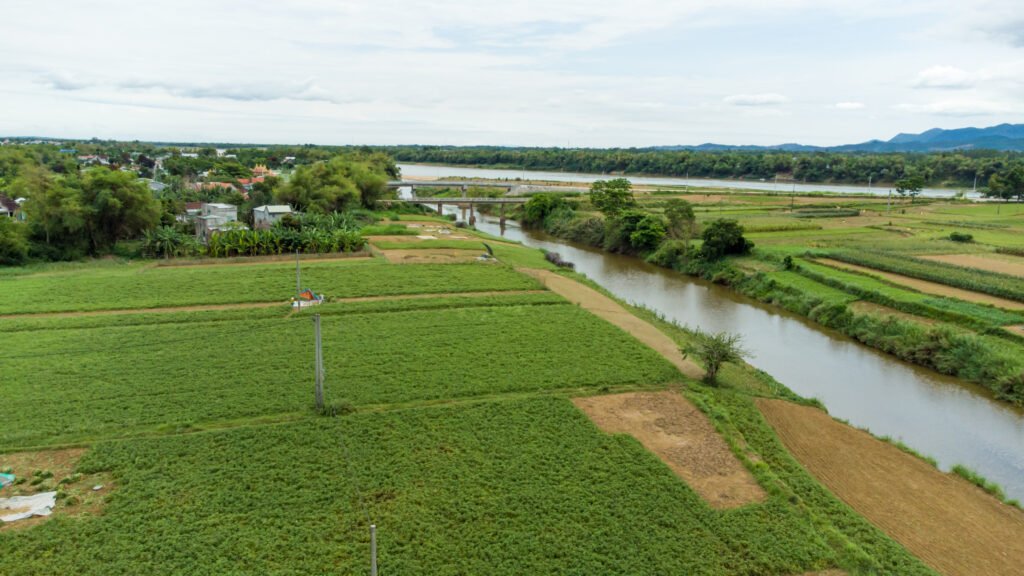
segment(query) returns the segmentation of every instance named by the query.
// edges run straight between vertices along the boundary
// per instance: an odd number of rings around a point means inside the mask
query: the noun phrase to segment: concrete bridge
[[[474,226],[476,219],[474,205],[496,205],[500,206],[499,217],[499,225],[504,227],[506,218],[505,213],[505,206],[511,204],[523,204],[529,199],[525,197],[423,197],[413,197],[401,199],[383,199],[378,202],[385,204],[390,204],[399,202],[432,205],[436,205],[439,214],[443,214],[443,206],[450,205],[460,207],[462,214],[462,220]]]
[[[506,190],[508,193],[512,193],[521,185],[517,183],[494,181],[478,181],[458,180],[454,181],[432,180],[403,180],[388,182],[388,188],[410,187],[414,196],[416,188],[447,188],[460,190],[465,194],[469,188],[498,188]]]

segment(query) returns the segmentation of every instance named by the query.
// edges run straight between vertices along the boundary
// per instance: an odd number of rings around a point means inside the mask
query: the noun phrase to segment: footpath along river
[[[896,359],[794,315],[738,295],[728,289],[644,263],[636,258],[611,254],[559,240],[542,233],[524,230],[512,221],[502,231],[495,219],[484,217],[477,220],[478,230],[560,253],[563,258],[576,264],[576,269],[618,297],[656,311],[681,324],[700,327],[705,330],[742,333],[745,344],[755,355],[749,363],[767,372],[801,396],[819,398],[833,415],[879,435],[888,435],[937,460],[944,470],[962,463],[1001,485],[1009,497],[1024,500],[1024,411],[995,400],[981,388]]]

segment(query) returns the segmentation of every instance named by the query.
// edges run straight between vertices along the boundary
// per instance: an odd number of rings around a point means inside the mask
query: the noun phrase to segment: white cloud
[[[912,104],[908,103],[898,104],[895,108],[910,112],[946,116],[978,116],[1021,113],[1024,111],[1020,105],[1015,103],[980,99],[949,99],[920,104]]]
[[[866,108],[865,104],[861,102],[851,101],[845,101],[834,104],[834,108],[840,110],[848,111],[859,110]]]
[[[913,84],[914,88],[929,88],[962,89],[974,86],[976,79],[976,75],[952,66],[933,66],[920,72],[917,76]]]
[[[787,103],[789,100],[786,96],[776,93],[761,93],[757,94],[739,94],[727,96],[722,100],[727,104],[738,106],[749,106],[753,107],[764,106],[775,106]]]

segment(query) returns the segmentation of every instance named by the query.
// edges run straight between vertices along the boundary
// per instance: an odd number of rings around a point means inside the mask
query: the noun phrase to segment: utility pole
[[[376,525],[371,524],[370,528],[371,544],[371,576],[378,576],[377,555],[376,530]]]
[[[296,261],[296,298],[300,298],[301,292],[300,267],[299,252],[297,248],[295,253]]]
[[[317,411],[322,411],[324,407],[323,394],[323,382],[324,376],[321,331],[321,321],[320,314],[318,313],[313,316],[315,339],[315,403]]]

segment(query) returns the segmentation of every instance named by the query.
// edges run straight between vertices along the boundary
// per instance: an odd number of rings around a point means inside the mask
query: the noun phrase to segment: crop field
[[[39,273],[0,278],[0,315],[18,313],[123,309],[271,301],[286,302],[295,292],[295,270],[293,262],[253,266],[180,267],[131,264],[116,267]],[[302,285],[331,298],[419,293],[445,293],[502,290],[524,290],[540,288],[539,284],[507,267],[473,265],[424,265],[401,270],[377,259],[353,261],[314,262],[303,264],[301,273]]]
[[[964,267],[940,262],[882,253],[836,251],[830,253],[830,257],[848,263],[855,264],[925,280],[941,283],[965,289],[1020,301],[1024,301],[1024,280],[1014,276]]]
[[[81,462],[82,470],[111,470],[122,484],[100,517],[61,521],[8,538],[0,534],[0,562],[5,574],[218,573],[360,573],[366,570],[369,520],[377,524],[381,566],[393,574],[794,574],[835,565],[839,554],[830,538],[852,547],[844,535],[819,531],[813,516],[778,490],[765,503],[727,512],[714,511],[632,437],[604,435],[566,399],[528,399],[459,407],[421,408],[291,424],[101,444]],[[900,574],[926,574],[926,570],[892,544],[882,560],[905,569]]]
[[[188,426],[220,420],[302,412],[310,404],[312,324],[306,314],[284,318],[274,316],[205,320],[193,315],[164,314],[160,323],[105,324],[95,319],[85,327],[64,328],[62,320],[36,321],[36,329],[10,332],[5,339],[5,355],[0,361],[7,400],[0,407],[0,417],[9,424],[0,431],[0,446],[39,444],[134,433],[163,426]],[[572,305],[552,305],[548,296],[540,295],[541,306],[525,305],[442,309],[387,310],[387,302],[379,302],[377,312],[344,312],[345,305],[323,306],[323,335],[329,398],[357,405],[445,399],[519,391],[580,388],[666,382],[678,377],[671,365],[621,331]],[[549,346],[569,333],[580,346]]]

